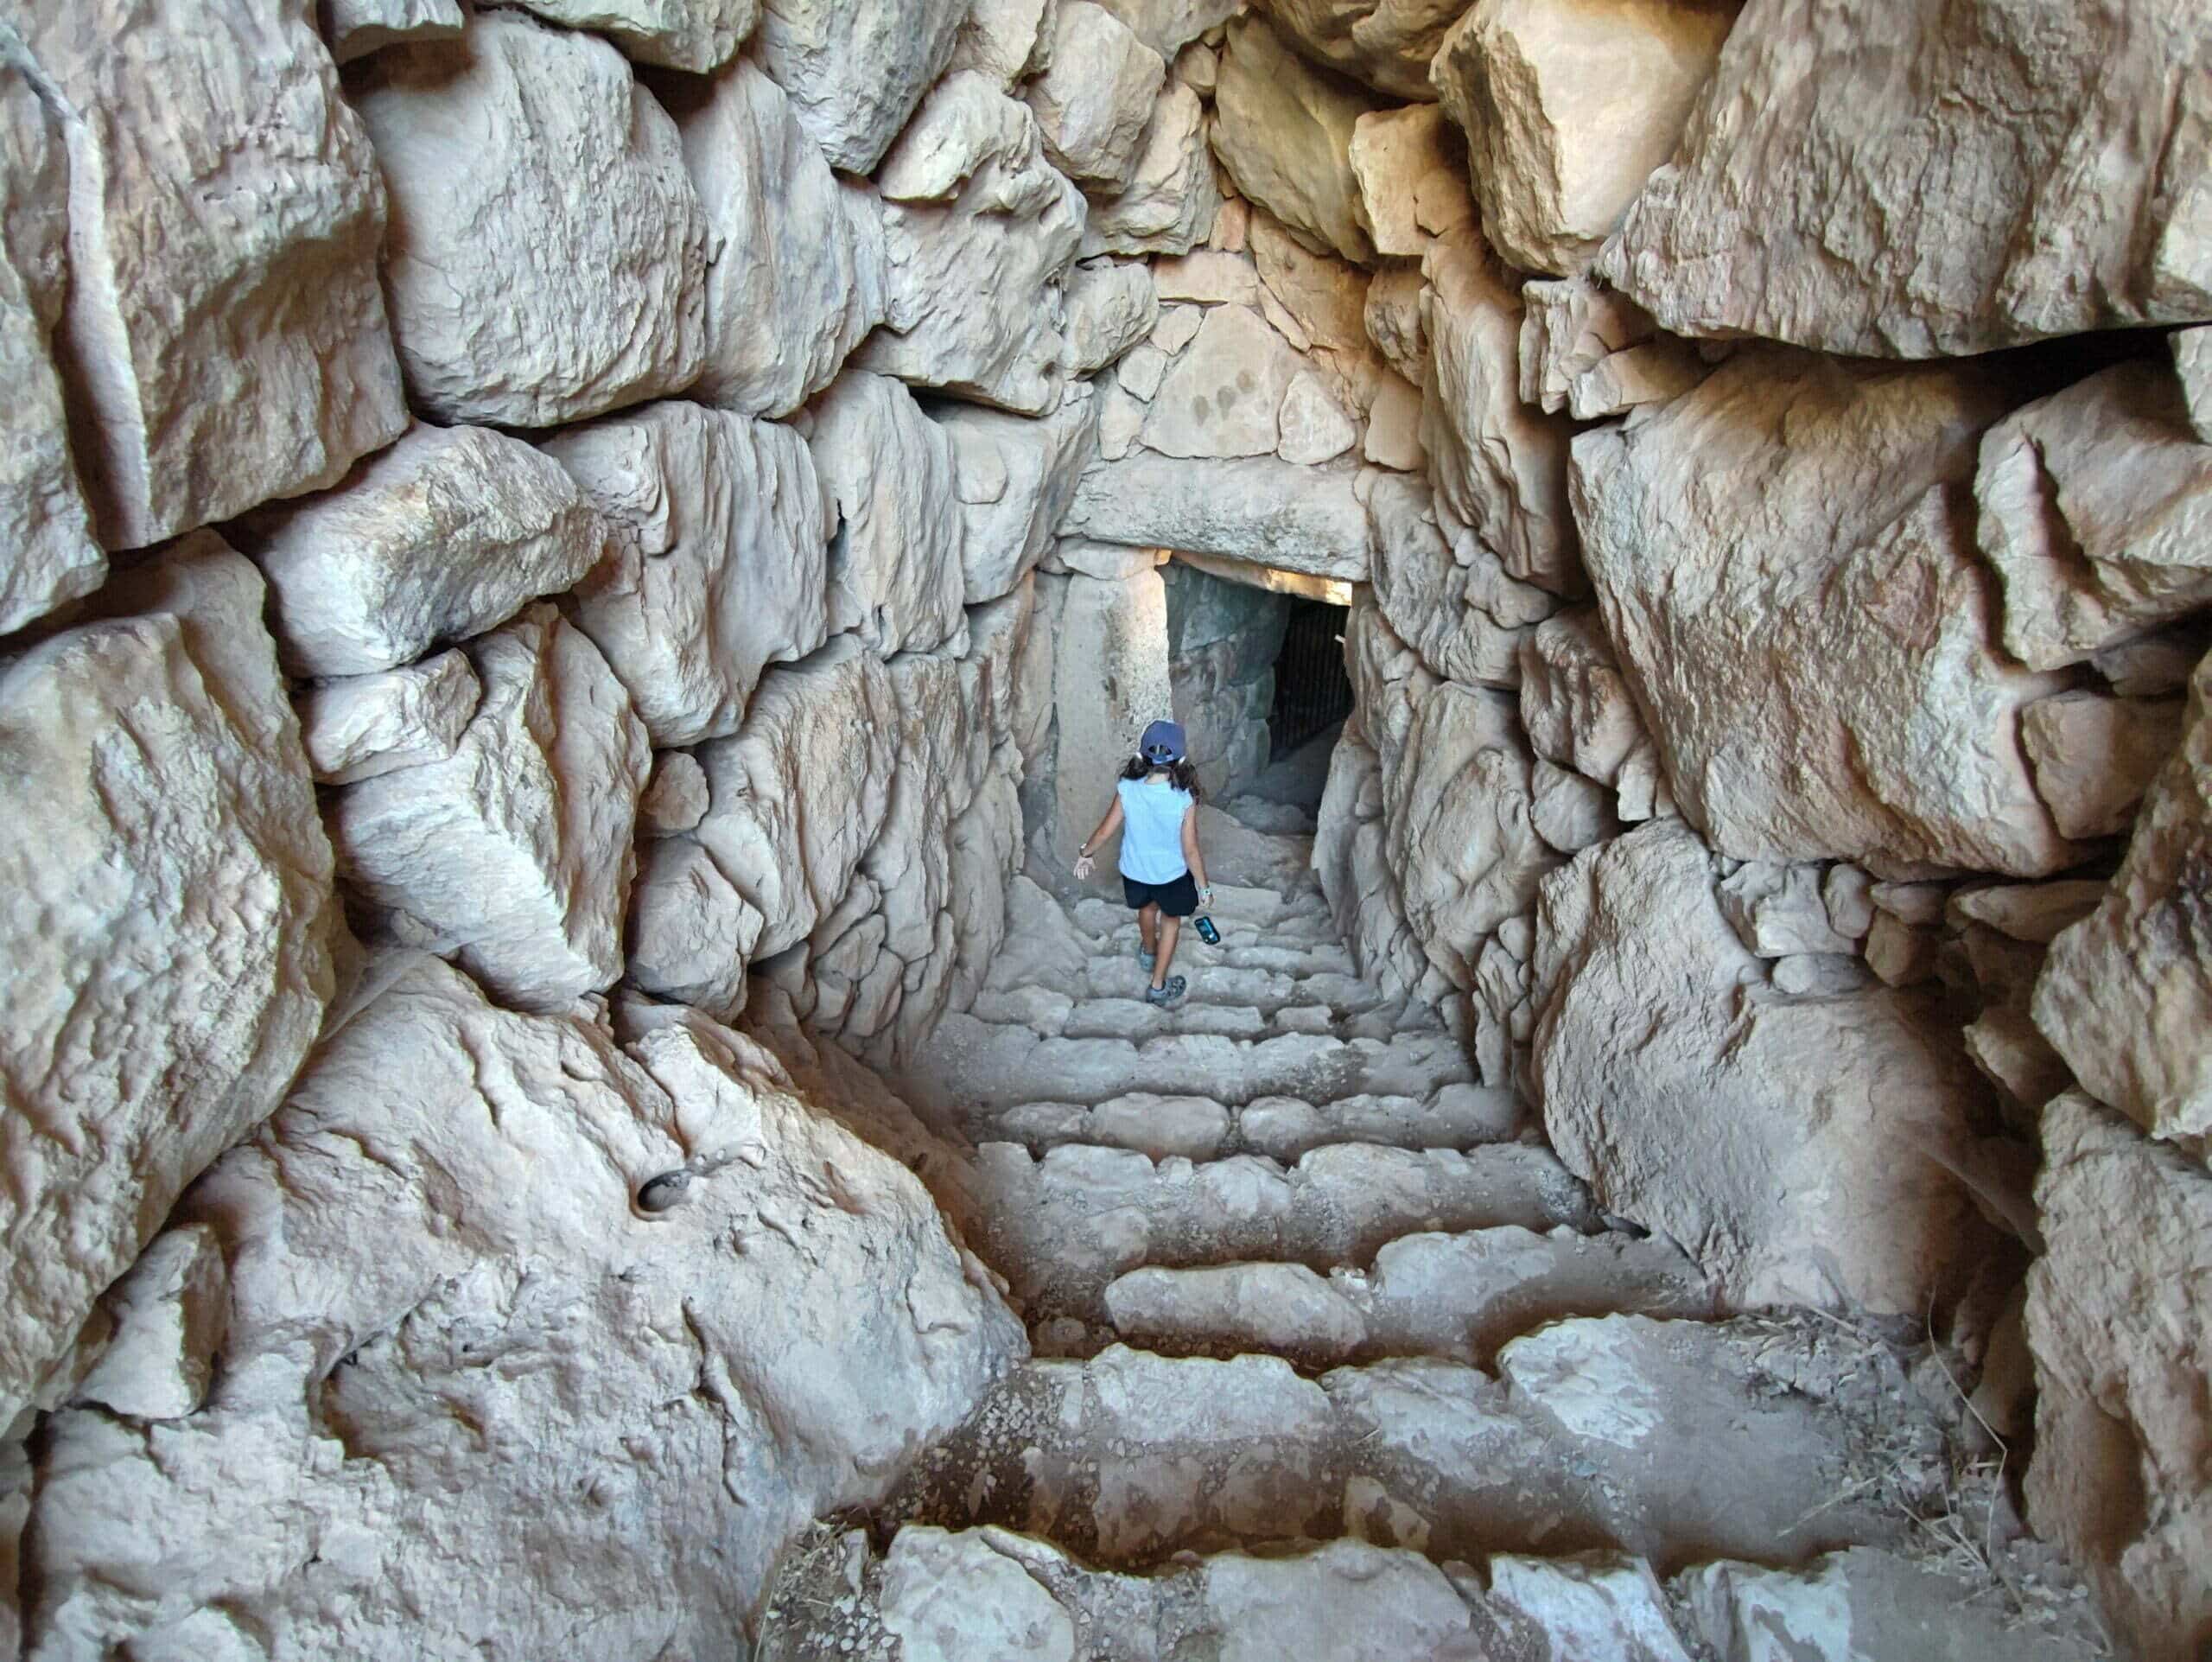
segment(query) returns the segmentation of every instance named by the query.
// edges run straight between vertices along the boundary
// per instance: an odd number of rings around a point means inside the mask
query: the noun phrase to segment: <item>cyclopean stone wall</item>
[[[1979,1405],[2032,1454],[2026,1499],[2145,1656],[2192,1657],[2212,1632],[2202,1278],[2211,1245],[2205,646],[2212,642],[2212,51],[2190,0],[2130,4],[1299,0],[678,0],[658,6],[420,0],[21,0],[0,8],[0,327],[14,388],[0,476],[0,782],[13,807],[0,893],[5,1534],[11,1646],[31,1654],[657,1656],[741,1650],[768,1563],[807,1519],[878,1497],[1025,1347],[988,1273],[960,1247],[960,1166],[873,1076],[971,994],[1002,933],[1011,874],[1058,869],[1103,805],[1100,763],[1203,676],[1175,649],[1163,549],[1347,581],[1355,711],[1336,758],[1314,856],[1363,971],[1445,1007],[1491,1083],[1519,1089],[1600,1204],[1699,1255],[1732,1302],[1930,1317],[1969,1359],[2026,1344],[2040,1391]],[[1255,677],[1223,673],[1199,761],[1235,773]]]

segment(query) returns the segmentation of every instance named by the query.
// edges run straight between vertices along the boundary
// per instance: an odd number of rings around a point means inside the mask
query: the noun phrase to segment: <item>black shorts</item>
[[[1147,905],[1157,904],[1163,914],[1180,919],[1192,915],[1198,907],[1198,892],[1192,874],[1188,870],[1166,883],[1155,884],[1142,882],[1123,875],[1125,901],[1131,909],[1140,909]]]

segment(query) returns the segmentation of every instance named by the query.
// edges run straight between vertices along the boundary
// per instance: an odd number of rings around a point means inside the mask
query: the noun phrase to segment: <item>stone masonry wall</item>
[[[2205,1277],[2212,1256],[2212,946],[2204,920],[2212,799],[2212,48],[2195,1],[1802,0],[0,0],[0,326],[12,392],[0,454],[0,962],[3,1200],[0,1657],[741,1656],[771,1563],[810,1518],[871,1503],[1025,1351],[1020,1328],[961,1239],[953,1161],[875,1076],[976,990],[1019,867],[1058,870],[1103,806],[1109,763],[1195,674],[1163,549],[1345,580],[1356,709],[1332,770],[1314,857],[1363,974],[1444,1007],[1491,1085],[1516,1088],[1605,1210],[1680,1242],[1738,1309],[1798,1303],[1933,1321],[1987,1374],[1976,1406],[2024,1448],[2031,1521],[2081,1561],[2128,1642],[2164,1662],[2212,1639]],[[1249,718],[1204,737],[1199,762],[1232,775],[1249,760]]]

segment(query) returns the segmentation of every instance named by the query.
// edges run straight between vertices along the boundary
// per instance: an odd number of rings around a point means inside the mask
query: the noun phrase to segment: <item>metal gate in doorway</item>
[[[1274,668],[1274,698],[1268,718],[1270,764],[1282,759],[1345,719],[1353,709],[1353,692],[1345,665],[1342,640],[1348,616],[1346,608],[1313,600],[1294,599],[1282,646]]]

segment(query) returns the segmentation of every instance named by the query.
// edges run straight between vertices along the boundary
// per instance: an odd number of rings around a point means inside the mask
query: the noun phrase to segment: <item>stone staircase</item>
[[[1512,1334],[1563,1316],[1630,1312],[1675,1316],[1710,1313],[1702,1274],[1674,1247],[1605,1226],[1582,1188],[1542,1144],[1511,1093],[1483,1087],[1432,1008],[1389,999],[1357,977],[1304,857],[1304,838],[1248,831],[1281,888],[1216,884],[1217,947],[1185,930],[1174,969],[1189,978],[1189,996],[1173,1009],[1145,1003],[1135,923],[1124,908],[1088,897],[1067,910],[1032,883],[1018,883],[1007,946],[969,1014],[948,1017],[910,1067],[906,1086],[926,1117],[976,1145],[983,1256],[1007,1281],[1042,1356],[1083,1356],[1125,1340],[1169,1356],[1273,1355],[1306,1368],[1414,1355],[1481,1365]]]
[[[1601,1215],[1509,1094],[1481,1086],[1433,1009],[1389,1000],[1356,977],[1296,837],[1249,831],[1242,867],[1273,886],[1217,884],[1217,948],[1186,932],[1175,965],[1191,990],[1172,1010],[1145,1004],[1134,920],[1095,898],[1065,908],[1026,879],[1016,885],[1006,948],[969,1013],[948,1018],[911,1063],[904,1086],[925,1119],[976,1148],[972,1241],[1029,1321],[1035,1350],[957,1434],[928,1450],[874,1521],[875,1535],[794,1557],[763,1640],[762,1657],[1366,1658],[1681,1658],[1739,1653],[1694,1633],[1688,1577],[1733,1565],[1726,1587],[1851,1548],[1860,1579],[1905,1571],[1926,1519],[1956,1506],[1955,1404],[1917,1390],[1909,1347],[1827,1317],[1719,1319],[1699,1267],[1675,1246]],[[1961,1590],[1948,1587],[1910,1657],[1951,1655]],[[1505,1584],[1544,1589],[1554,1629],[1492,1597]],[[1311,1617],[1287,1627],[1250,1614],[1269,1602]],[[1348,1596],[1368,1607],[1368,1626],[1326,1612]],[[1813,1578],[1807,1608],[1834,1609],[1837,1592]],[[1232,1633],[1217,1608],[1224,1598],[1249,1619]]]

